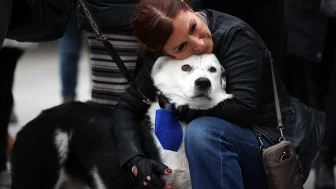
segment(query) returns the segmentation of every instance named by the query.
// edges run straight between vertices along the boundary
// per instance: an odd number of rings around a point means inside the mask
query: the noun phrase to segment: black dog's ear
[[[224,90],[226,87],[226,72],[224,68],[224,67],[221,66],[221,85]]]

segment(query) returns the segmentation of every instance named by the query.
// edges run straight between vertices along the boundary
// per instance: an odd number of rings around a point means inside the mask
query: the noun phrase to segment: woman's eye
[[[212,67],[208,70],[212,73],[213,73],[217,71],[215,67]]]
[[[191,27],[191,31],[193,32],[196,28],[197,24],[198,23],[194,22]]]
[[[184,43],[180,45],[177,51],[178,52],[179,52],[183,51],[186,45],[186,43]]]
[[[183,71],[190,71],[191,69],[192,68],[188,65],[183,65],[182,68]]]

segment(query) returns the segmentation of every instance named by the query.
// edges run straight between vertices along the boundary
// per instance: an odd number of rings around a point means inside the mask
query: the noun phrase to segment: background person
[[[0,104],[1,109],[0,120],[0,188],[6,189],[11,187],[11,176],[7,168],[7,162],[11,147],[10,145],[12,145],[10,136],[8,134],[8,127],[10,119],[12,112],[14,99],[12,90],[13,86],[14,79],[14,75],[17,63],[19,59],[27,48],[35,47],[35,44],[29,43],[20,43],[16,41],[12,40],[5,39],[2,47],[0,50],[0,60],[2,64],[2,68],[0,72]]]
[[[108,39],[112,44],[127,68],[134,77],[136,75],[140,65],[136,63],[138,59],[137,52],[137,47],[138,41],[132,33],[132,30],[129,23],[132,12],[137,1],[135,0],[126,1],[126,2],[118,0],[103,1],[93,0],[85,0],[87,5],[99,26],[101,32],[105,34]],[[96,40],[96,36],[87,20],[80,3],[77,8],[78,14],[78,20],[79,28],[87,32],[88,46],[89,45],[92,80],[91,101],[99,104],[113,108],[117,102],[120,96],[129,86],[128,82],[124,76],[119,73],[119,69],[104,47],[102,42]]]
[[[59,39],[59,63],[61,84],[61,88],[62,102],[65,103],[74,101],[76,98],[76,90],[78,74],[79,71],[78,66],[81,51],[84,32],[78,29],[77,18],[77,13],[76,8],[73,8],[70,13],[68,22],[66,28],[65,32],[62,38]]]

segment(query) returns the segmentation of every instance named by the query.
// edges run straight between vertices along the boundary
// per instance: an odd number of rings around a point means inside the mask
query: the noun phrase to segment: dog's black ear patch
[[[226,72],[224,68],[224,67],[221,66],[221,85],[224,90],[226,87]]]
[[[226,76],[226,72],[224,68],[224,67],[221,66],[221,76],[225,78]]]

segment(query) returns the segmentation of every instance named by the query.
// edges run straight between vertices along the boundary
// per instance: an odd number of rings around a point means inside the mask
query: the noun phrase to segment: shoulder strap
[[[271,53],[269,52],[268,54],[270,63],[272,78],[273,87],[275,103],[276,113],[278,125],[277,127],[280,132],[281,136],[279,139],[279,141],[284,141],[286,140],[284,136],[283,137],[283,132],[284,126],[282,122],[282,118],[281,115],[279,99],[278,95],[276,82],[275,75]]]
[[[147,104],[151,104],[151,101],[143,94],[134,81],[134,79],[128,70],[123,62],[115,49],[111,43],[109,42],[104,33],[101,33],[101,32],[98,25],[86,4],[83,0],[79,0],[80,5],[81,5],[88,20],[92,28],[96,35],[97,40],[102,42],[106,50],[112,58],[120,70],[121,74],[123,74],[126,79],[131,86],[135,86],[140,95],[143,97],[143,101]]]

